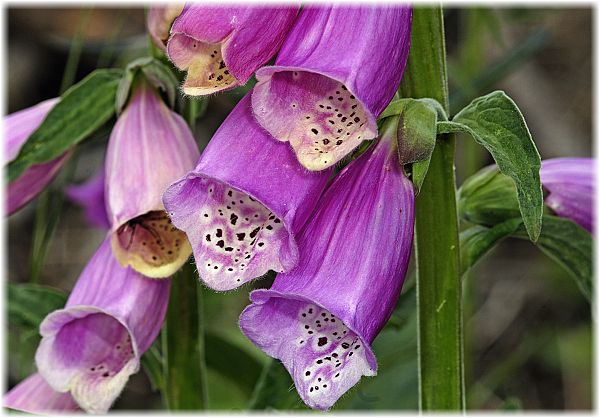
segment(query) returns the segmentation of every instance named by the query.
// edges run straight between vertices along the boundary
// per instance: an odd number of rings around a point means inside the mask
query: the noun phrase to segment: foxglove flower
[[[106,230],[110,229],[110,224],[106,213],[105,194],[105,172],[103,166],[98,172],[87,181],[79,185],[72,185],[66,188],[65,192],[68,198],[84,208],[85,216],[89,224],[97,228]]]
[[[48,315],[40,326],[41,341],[36,354],[36,364],[39,372],[53,390],[62,393],[69,392],[82,409],[95,413],[105,413],[122,390],[130,375],[138,371],[141,355],[149,348],[160,331],[167,308],[170,286],[170,280],[154,280],[146,278],[129,268],[122,268],[113,256],[108,237],[101,245],[82,273],[64,308]]]
[[[42,102],[35,106],[16,112],[4,118],[5,142],[5,164],[15,159],[31,134],[39,127],[47,115],[60,99],[56,98]],[[34,198],[49,184],[59,171],[69,154],[69,152],[56,159],[46,163],[32,165],[16,180],[8,184],[8,206],[6,210],[9,215],[22,207]]]
[[[77,404],[69,393],[60,393],[52,389],[40,375],[39,373],[35,373],[27,378],[17,385],[6,394],[4,398],[4,407],[19,411],[35,414],[40,414],[47,415],[51,414],[75,412],[80,410]]]
[[[183,9],[183,4],[172,3],[159,6],[160,5],[154,5],[149,7],[147,17],[147,27],[154,44],[163,51],[166,52],[166,47],[170,32],[170,29],[173,22],[181,13]]]
[[[292,25],[299,9],[298,5],[272,6],[241,5],[228,7],[187,4],[181,14],[172,25],[170,38],[167,45],[168,57],[179,69],[187,71],[187,76],[183,86],[184,93],[190,95],[206,95],[245,84],[254,72],[274,56]]]
[[[250,340],[269,355],[281,360],[293,378],[297,390],[306,404],[313,408],[328,409],[363,376],[376,375],[377,366],[371,343],[389,318],[398,299],[411,253],[414,217],[414,197],[412,184],[404,175],[399,162],[392,132],[387,129],[379,143],[345,168],[323,195],[315,213],[299,235],[300,261],[297,268],[288,273],[278,275],[271,289],[255,290],[250,296],[252,303],[240,315],[240,328]]]
[[[168,185],[192,169],[199,156],[199,151],[192,134],[184,120],[169,108],[149,85],[143,83],[135,90],[129,103],[117,121],[110,136],[105,165],[106,173],[106,200],[112,235],[112,246],[116,257],[123,266],[129,265],[144,275],[153,278],[167,277],[179,269],[192,253],[184,233],[173,227],[162,205],[162,195]]]
[[[412,12],[409,6],[381,4],[361,7],[342,5],[324,6],[305,6],[281,49],[273,66],[260,69],[256,74],[258,80],[252,99],[253,109],[259,123],[279,141],[289,141],[302,165],[311,170],[321,170],[336,163],[366,139],[373,139],[377,134],[376,119],[393,97],[399,86],[409,51]]]
[[[542,161],[540,175],[543,186],[550,192],[545,199],[545,204],[549,207],[559,216],[569,218],[590,232],[594,229],[594,218],[595,176],[594,160],[590,158],[557,158]]]
[[[246,95],[226,119],[210,141],[195,169],[167,189],[163,198],[164,204],[175,226],[185,232],[192,245],[198,271],[202,280],[210,287],[217,290],[230,290],[269,271],[289,271],[296,265],[299,255],[294,235],[302,226],[313,209],[328,179],[330,171],[310,174],[299,165],[289,147],[271,138],[255,121],[250,106],[250,96]]]

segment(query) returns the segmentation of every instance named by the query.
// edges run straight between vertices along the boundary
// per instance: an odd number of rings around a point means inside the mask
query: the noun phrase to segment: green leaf
[[[125,73],[119,84],[116,96],[115,104],[117,113],[120,113],[126,104],[129,97],[131,88],[137,75],[141,72],[145,79],[149,82],[156,88],[161,90],[166,94],[170,107],[174,108],[177,92],[178,80],[170,69],[158,59],[151,57],[144,57],[131,62],[126,68]]]
[[[513,218],[489,228],[479,225],[474,226],[465,230],[460,233],[461,265],[461,274],[463,275],[472,267],[487,253],[501,241],[515,232],[522,223],[521,218]]]
[[[527,127],[524,119],[516,104],[504,92],[496,91],[484,96],[477,98],[455,116],[451,122],[438,122],[438,133],[464,132],[469,133],[476,141],[487,149],[491,154],[502,172],[512,178],[516,186],[520,211],[529,236],[533,242],[537,241],[541,230],[543,209],[543,196],[539,172],[541,163],[539,154]]]
[[[46,316],[53,311],[64,307],[68,296],[63,292],[57,289],[45,286],[30,284],[23,284],[7,283],[8,319],[9,323],[24,329],[37,331],[41,323]]]
[[[582,292],[587,299],[590,301],[593,293],[593,239],[590,233],[571,220],[554,216],[545,215],[543,219],[543,229],[537,244],[542,251],[566,270],[576,282]],[[527,239],[526,232],[520,229],[514,235],[519,238]]]
[[[159,337],[154,343],[143,355],[141,359],[141,364],[150,381],[152,390],[155,391],[163,391],[164,389],[165,380],[163,372],[164,362],[160,347],[161,343]]]
[[[100,69],[93,72],[81,81],[66,91],[59,102],[49,113],[38,129],[34,131],[22,148],[15,159],[8,164],[8,172],[9,182],[15,181],[30,165],[48,162],[62,155],[69,149],[90,135],[111,118],[114,113],[115,93],[123,71],[116,69]]]

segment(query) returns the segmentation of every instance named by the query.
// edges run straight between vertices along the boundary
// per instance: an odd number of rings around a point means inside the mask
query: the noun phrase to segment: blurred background
[[[484,258],[464,281],[465,308],[464,313],[467,404],[470,410],[588,410],[592,408],[592,327],[590,306],[567,273],[528,242],[509,239]],[[496,89],[505,90],[520,107],[543,158],[592,155],[592,8],[447,8],[445,14],[452,114],[478,96]],[[143,8],[22,8],[8,7],[7,112],[14,112],[57,95],[97,67],[124,66],[133,59],[148,54]],[[57,289],[57,301],[62,300],[103,238],[103,231],[89,227],[80,208],[62,197],[63,186],[84,181],[101,168],[110,126],[83,144],[48,191],[8,219],[8,280],[12,283],[32,282]],[[272,276],[236,291],[218,294],[203,289],[210,409],[304,409],[285,371],[247,341],[237,328],[237,316],[248,303],[248,293],[252,288],[269,286]],[[379,376],[365,379],[338,402],[334,410],[354,409],[417,410],[416,320],[413,276],[408,279],[396,312],[373,346],[379,361]],[[34,371],[33,357],[39,338],[37,330],[12,311],[9,291],[8,388]],[[132,377],[114,409],[164,409],[160,396],[153,388],[152,374],[145,370]],[[205,115],[196,122],[195,134],[202,148],[249,86],[211,97]],[[459,137],[456,158],[458,183],[493,160],[467,137]],[[264,390],[254,390],[260,378]]]

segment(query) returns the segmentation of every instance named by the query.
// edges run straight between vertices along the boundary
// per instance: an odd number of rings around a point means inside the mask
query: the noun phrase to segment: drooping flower
[[[80,410],[77,404],[69,393],[61,393],[54,390],[49,386],[39,373],[35,373],[30,376],[11,389],[4,397],[4,407],[28,413],[45,415],[63,413],[75,412]]]
[[[298,5],[274,6],[240,5],[228,7],[187,4],[180,16],[176,19],[171,28],[171,36],[167,45],[168,57],[180,70],[188,71],[183,87],[184,93],[190,95],[206,95],[245,84],[254,72],[272,58],[278,50],[292,25],[299,9]]]
[[[19,178],[8,184],[7,190],[8,200],[6,211],[9,216],[29,202],[47,186],[57,174],[68,157],[69,152],[56,159],[46,163],[33,165],[26,170]],[[47,115],[60,99],[56,98],[44,101],[32,107],[14,113],[4,118],[5,148],[5,165],[15,159],[31,134],[39,127]]]
[[[72,185],[65,188],[65,192],[69,199],[76,203],[84,208],[85,216],[89,224],[100,229],[110,229],[110,223],[107,217],[105,199],[105,176],[104,165],[100,170],[86,182],[78,185]]]
[[[160,5],[153,5],[148,8],[147,21],[147,25],[148,31],[155,45],[164,52],[166,52],[166,47],[169,36],[172,23],[182,12],[184,4],[171,3],[170,4]]]
[[[549,207],[559,216],[569,218],[590,232],[593,232],[594,224],[595,172],[595,161],[591,158],[557,158],[542,161],[540,175],[543,187],[549,191],[544,203]]]
[[[288,271],[295,267],[298,257],[295,235],[300,229],[313,209],[330,175],[330,170],[319,173],[310,173],[300,166],[288,146],[273,139],[255,122],[250,106],[250,96],[246,95],[226,119],[210,141],[195,169],[167,189],[163,198],[164,204],[175,226],[185,232],[192,245],[198,271],[202,280],[210,287],[217,290],[230,290],[269,271]]]
[[[393,97],[399,86],[409,51],[412,9],[405,5],[382,4],[359,7],[344,5],[311,5],[304,8],[281,49],[273,66],[261,68],[256,74],[258,81],[252,99],[253,110],[259,123],[279,141],[289,141],[299,160],[308,170],[320,170],[332,166],[355,148],[364,140],[377,137],[376,119]]]
[[[291,375],[299,394],[306,404],[313,408],[328,409],[363,376],[376,375],[377,363],[370,345],[390,316],[398,299],[407,268],[412,244],[414,216],[414,197],[412,184],[405,176],[399,163],[392,130],[385,128],[380,142],[345,168],[326,191],[320,201],[315,213],[299,235],[300,261],[297,268],[288,273],[278,275],[271,289],[254,290],[250,296],[252,303],[240,315],[240,328],[250,340],[269,355],[281,360]]]
[[[146,278],[129,268],[122,268],[114,257],[110,247],[110,238],[106,238],[83,271],[64,308],[48,315],[40,326],[41,341],[36,354],[36,364],[39,372],[53,390],[62,393],[69,392],[83,410],[94,413],[105,413],[123,389],[130,375],[138,371],[141,356],[150,346],[160,331],[167,309],[170,286],[170,280],[154,280]]]
[[[156,91],[146,84],[141,84],[135,90],[129,103],[117,121],[110,136],[105,164],[106,174],[106,198],[107,210],[111,225],[113,252],[123,266],[129,265],[146,276],[154,278],[167,277],[179,269],[192,252],[184,233],[173,227],[162,205],[162,195],[168,185],[192,169],[199,156],[199,150],[191,132],[182,117],[174,112],[161,100]]]

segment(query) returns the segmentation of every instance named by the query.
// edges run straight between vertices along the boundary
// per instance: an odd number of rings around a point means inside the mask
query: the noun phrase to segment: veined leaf
[[[8,321],[12,324],[27,330],[35,330],[36,332],[44,318],[50,313],[55,310],[63,308],[67,299],[67,295],[63,292],[55,288],[27,283],[23,284],[7,283]]]
[[[542,227],[543,197],[539,172],[541,165],[540,156],[535,145],[522,115],[515,104],[504,92],[496,91],[484,96],[477,98],[455,116],[451,122],[438,122],[438,133],[464,132],[469,134],[490,152],[501,171],[512,179],[516,186],[519,208],[529,237],[533,242],[537,241]]]
[[[65,92],[58,103],[49,113],[38,129],[33,132],[21,149],[18,155],[8,166],[8,181],[14,181],[31,165],[48,162],[62,155],[70,148],[83,140],[95,131],[111,118],[115,111],[115,97],[118,84],[123,72],[118,69],[101,69],[95,71]]]

